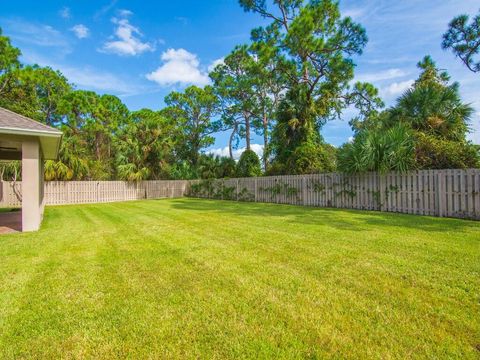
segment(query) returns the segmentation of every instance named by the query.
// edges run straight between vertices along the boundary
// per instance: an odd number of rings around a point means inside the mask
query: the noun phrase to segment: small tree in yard
[[[257,154],[252,150],[245,150],[242,154],[237,164],[237,176],[242,177],[252,177],[261,176],[262,170],[261,172],[261,167],[260,160]]]

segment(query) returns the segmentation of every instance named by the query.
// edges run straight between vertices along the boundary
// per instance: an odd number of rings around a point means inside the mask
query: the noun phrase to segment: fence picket
[[[428,215],[480,219],[480,168],[466,170],[424,170],[408,173],[391,172],[386,174],[371,173],[350,175],[335,173],[304,175],[274,176],[255,178],[242,178],[211,181],[214,187],[195,196],[208,198],[227,199],[227,190],[231,189],[228,200],[269,202],[320,207],[329,207],[377,210]],[[45,182],[44,192],[47,205],[77,204],[145,199],[170,198],[187,196],[193,185],[202,184],[201,180],[183,181],[156,180],[133,183],[121,181],[77,181],[65,182],[59,181]],[[0,206],[14,207],[21,206],[21,201],[16,197],[12,182],[3,181],[0,185]],[[21,182],[17,182],[15,190],[21,194]]]

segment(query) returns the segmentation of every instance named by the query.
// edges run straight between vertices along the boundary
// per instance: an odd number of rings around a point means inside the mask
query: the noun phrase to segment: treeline
[[[191,86],[180,92],[172,92],[165,99],[166,107],[159,111],[148,110],[130,111],[118,97],[76,89],[60,72],[47,67],[24,65],[19,62],[20,50],[11,45],[9,38],[0,34],[0,106],[7,108],[62,130],[64,134],[59,160],[46,162],[46,180],[109,180],[180,179],[310,173],[339,170],[347,172],[479,167],[479,148],[465,139],[473,109],[461,100],[457,83],[451,82],[447,73],[438,69],[432,59],[427,56],[418,64],[421,74],[411,89],[401,96],[393,107],[384,110],[376,88],[368,83],[353,83],[355,66],[353,57],[361,54],[367,42],[365,30],[361,25],[341,16],[337,3],[329,0],[313,1],[275,1],[270,9],[263,0],[239,0],[245,11],[253,12],[270,21],[269,25],[252,30],[251,43],[237,46],[210,74],[211,84],[202,88]],[[355,107],[359,113],[350,123],[355,133],[353,141],[337,148],[326,143],[321,134],[322,127],[330,120],[337,118],[349,107]],[[214,134],[220,131],[229,131],[230,157],[216,157],[202,153],[214,143]],[[250,141],[254,133],[263,137],[264,154],[262,160],[252,151]],[[233,150],[244,140],[247,148],[238,162],[233,160]],[[15,164],[3,169],[6,174],[15,172]]]

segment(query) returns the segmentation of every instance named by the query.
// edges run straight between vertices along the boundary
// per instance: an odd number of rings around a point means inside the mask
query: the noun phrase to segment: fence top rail
[[[388,172],[380,176],[375,172],[355,174],[346,174],[331,172],[303,175],[283,175],[252,178],[238,178],[210,179],[208,184],[201,185],[203,180],[151,180],[132,182],[118,180],[114,181],[57,181],[45,182],[45,196],[46,204],[59,205],[63,204],[103,202],[189,196],[236,200],[286,203],[322,207],[335,207],[386,211],[439,216],[480,219],[480,169],[447,169],[445,170],[419,170],[407,172]],[[2,197],[0,201],[2,206],[10,205],[17,206],[21,204],[16,193],[21,193],[21,182],[1,181]]]
[[[306,174],[282,175],[273,175],[254,177],[238,177],[218,178],[202,179],[184,180],[187,181],[202,181],[225,180],[243,180],[264,179],[293,178],[298,178],[311,177],[320,175],[325,176],[336,176],[340,175],[349,176],[372,176],[379,175],[377,176],[406,175],[418,174],[437,173],[443,173],[447,171],[475,172],[480,172],[480,168],[469,168],[465,169],[433,169],[411,170],[405,172],[397,171],[389,171],[384,173],[371,171],[369,172],[347,173],[337,172],[325,172]]]

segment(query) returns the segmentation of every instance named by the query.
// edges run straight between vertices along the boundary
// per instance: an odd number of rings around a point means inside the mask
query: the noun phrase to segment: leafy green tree
[[[229,157],[220,157],[219,168],[217,176],[217,178],[228,178],[235,177],[236,173],[236,164],[235,160]]]
[[[339,152],[338,161],[340,170],[350,172],[376,170],[383,171],[391,170],[430,169],[479,167],[479,155],[476,149],[466,138],[473,109],[468,105],[463,103],[459,94],[459,87],[457,83],[450,83],[450,78],[447,73],[438,69],[432,59],[428,55],[418,65],[421,71],[420,75],[411,88],[398,99],[395,106],[381,113],[374,113],[363,121],[356,121],[352,123],[355,133],[354,143],[344,145]]]
[[[129,114],[129,110],[118,97],[111,95],[101,95],[98,99],[97,105],[93,114],[95,116],[89,120],[86,125],[87,130],[91,138],[94,150],[96,160],[101,161],[108,159],[113,159],[112,154],[112,147],[113,139],[124,126],[127,122]]]
[[[239,160],[237,164],[236,173],[237,177],[252,177],[261,176],[262,173],[260,160],[257,154],[252,150],[245,150],[241,155]]]
[[[446,72],[440,72],[431,58],[426,56],[418,65],[422,72],[412,88],[399,98],[396,105],[391,112],[392,117],[390,122],[398,122],[405,123],[417,131],[450,140],[460,141],[465,140],[465,136],[468,130],[468,125],[474,112],[473,108],[469,105],[462,103],[459,93],[459,84],[455,83],[449,84],[450,78]]]
[[[222,119],[227,128],[231,128],[232,132],[229,143],[230,157],[233,157],[232,148],[232,143],[236,135],[242,134],[246,141],[246,148],[251,149],[251,131],[253,118],[255,115],[255,110],[257,105],[254,90],[254,84],[255,80],[253,76],[254,59],[248,52],[248,47],[244,45],[238,46],[224,59],[224,63],[219,65],[209,74],[214,83],[214,88],[219,97],[222,108]]]
[[[171,121],[163,116],[160,112],[156,112],[148,109],[142,109],[142,110],[131,113],[128,123],[120,129],[115,143],[116,161],[116,166],[119,178],[126,180],[133,181],[152,179],[161,179],[170,177],[170,165],[174,160],[174,140],[176,133]]]
[[[68,133],[62,139],[61,147],[59,153],[59,157],[58,161],[50,160],[45,161],[45,180],[50,181],[58,181],[81,180],[88,179],[90,175],[90,170],[89,155],[81,137],[72,135]]]
[[[205,179],[212,179],[217,178],[218,172],[219,162],[219,158],[211,154],[203,154],[199,157],[198,170],[198,174],[200,178]]]
[[[276,162],[287,164],[297,148],[308,142],[310,148],[323,145],[319,132],[324,123],[335,116],[339,115],[343,109],[352,104],[357,104],[362,107],[362,111],[369,111],[380,104],[375,87],[357,83],[352,89],[349,84],[354,75],[354,65],[352,56],[361,54],[367,40],[365,30],[349,18],[341,18],[337,2],[326,0],[313,1],[291,0],[282,0],[274,1],[274,9],[269,9],[264,0],[239,0],[245,11],[252,11],[271,21],[270,25],[253,30],[252,37],[255,47],[275,55],[278,70],[283,72],[288,82],[288,90],[285,98],[280,105],[277,114],[278,123],[272,137],[271,150]]]
[[[12,71],[20,67],[19,57],[21,53],[19,49],[11,45],[10,39],[7,37],[2,35],[2,30],[0,27],[0,98],[4,91],[11,76],[10,76]]]
[[[211,86],[207,86],[203,89],[195,86],[190,86],[182,92],[172,92],[165,98],[166,108],[162,110],[162,114],[166,117],[172,120],[181,131],[178,138],[178,159],[188,161],[194,169],[198,164],[201,150],[215,143],[212,135],[220,129],[221,124],[212,120],[218,112],[218,100]]]
[[[289,158],[282,171],[277,171],[277,173],[300,174],[309,174],[323,172],[331,172],[336,170],[336,152],[334,147],[325,143],[319,144],[308,142],[297,147]]]
[[[12,71],[10,81],[7,82],[3,94],[0,99],[0,104],[16,112],[32,118],[52,126],[57,125],[60,121],[57,110],[64,96],[72,90],[71,86],[61,72],[53,70],[49,67],[40,67],[36,65],[16,69]]]
[[[74,90],[66,94],[58,104],[57,113],[60,122],[56,125],[63,131],[63,136],[58,161],[48,160],[45,165],[45,180],[75,180],[92,179],[99,180],[94,176],[92,176],[91,165],[92,155],[86,130],[86,124],[94,119],[94,113],[97,105],[98,97],[93,91]]]
[[[34,88],[38,98],[42,121],[51,126],[57,125],[59,121],[57,109],[63,97],[71,91],[72,87],[66,78],[60,71],[56,71],[48,67],[29,66],[22,69],[23,75],[30,83],[35,84]]]
[[[464,141],[454,141],[422,133],[417,133],[415,140],[415,153],[416,167],[422,169],[453,169],[476,168],[480,168],[480,152],[478,146],[472,144]]]
[[[276,111],[280,103],[287,88],[287,80],[282,71],[279,71],[279,65],[276,61],[275,54],[260,45],[256,44],[255,46],[251,46],[249,51],[254,61],[251,71],[254,82],[253,90],[256,99],[255,116],[253,121],[253,125],[256,133],[263,136],[264,145],[263,150],[263,164],[265,171],[268,171],[270,160],[270,139],[272,130],[275,124],[275,119]]]
[[[175,163],[170,167],[169,174],[169,178],[176,180],[181,180],[179,179],[186,180],[194,179],[198,178],[197,172],[195,168],[192,167],[190,163],[185,160],[181,160],[183,161],[175,161]]]
[[[277,105],[284,87],[282,72],[276,70],[276,64],[272,55],[265,51],[251,46],[243,45],[237,47],[225,58],[223,63],[217,66],[210,74],[221,105],[223,126],[231,131],[229,142],[229,154],[233,159],[233,148],[241,137],[246,139],[246,149],[251,149],[251,137],[252,131],[264,137],[264,149],[268,148],[270,132],[275,111]],[[264,165],[266,168],[268,161],[268,156],[264,156]]]
[[[469,19],[468,15],[461,15],[454,18],[450,23],[447,32],[443,35],[442,48],[445,49],[451,49],[455,55],[459,57],[469,70],[475,73],[480,71],[480,59],[476,58],[480,52],[480,13],[473,17],[471,24],[468,24]]]
[[[224,157],[216,156],[212,154],[202,154],[199,159],[198,172],[198,176],[203,179],[224,178],[234,177],[236,170],[236,161],[228,157]]]
[[[60,150],[60,159],[70,170],[79,169],[83,171],[74,171],[72,175],[68,175],[69,179],[80,179],[84,178],[100,180],[107,180],[115,177],[115,155],[113,151],[114,141],[119,135],[120,130],[124,128],[128,121],[129,112],[125,105],[116,97],[109,95],[99,95],[91,91],[75,90],[64,95],[58,106],[57,113],[58,120],[57,124],[62,130],[64,134],[64,139],[70,139],[73,146]],[[76,167],[68,166],[69,161],[62,160],[63,153],[68,150],[68,160],[79,156],[86,161],[87,174],[85,174],[85,167]],[[60,164],[52,164],[52,169],[63,170],[67,170]]]
[[[59,105],[57,110],[60,115],[61,120],[59,124],[63,131],[68,131],[74,134],[78,134],[86,130],[88,124],[94,121],[96,110],[98,106],[99,97],[94,91],[75,90],[64,95]]]

